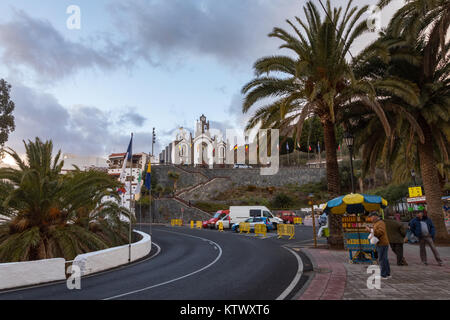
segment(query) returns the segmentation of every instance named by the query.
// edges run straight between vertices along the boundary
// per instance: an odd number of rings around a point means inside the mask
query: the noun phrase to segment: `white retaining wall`
[[[94,252],[79,255],[74,259],[73,264],[80,267],[81,275],[86,275],[97,272],[113,268],[118,266],[127,264],[129,255],[129,245],[123,245],[125,246],[116,247]],[[139,260],[149,254],[151,249],[151,235],[134,230],[134,232],[138,233],[143,236],[142,240],[131,245],[131,261]]]
[[[49,259],[26,262],[6,263],[0,265],[0,290],[5,289],[33,285],[66,279],[65,268],[65,259],[60,258]],[[81,275],[85,275],[116,267],[128,263],[128,245],[116,247],[94,252],[79,255],[73,260],[73,265],[78,265],[81,271]],[[149,254],[151,250],[151,239],[150,235],[134,230],[134,232],[139,233],[143,238],[138,242],[132,244],[131,253],[131,261],[139,260]]]
[[[57,258],[51,259],[24,262],[8,263],[0,264],[0,289],[5,289],[38,284],[66,279],[65,270],[65,259],[61,258]]]

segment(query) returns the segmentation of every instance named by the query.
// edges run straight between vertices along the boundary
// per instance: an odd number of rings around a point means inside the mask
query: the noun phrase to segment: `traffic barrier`
[[[194,221],[191,221],[190,224],[190,228],[193,229],[194,229]]]
[[[183,221],[180,219],[171,219],[171,226],[183,226]]]
[[[241,233],[246,232],[247,234],[250,233],[250,223],[242,222],[240,223],[239,224],[239,228],[240,232],[238,233]]]
[[[202,221],[196,221],[196,228],[198,229],[202,229]]]
[[[219,232],[223,232],[224,230],[223,226],[223,222],[219,222],[218,224],[218,228]]]
[[[294,217],[294,224],[302,224],[302,218],[300,217]]]
[[[267,228],[265,224],[255,224],[255,235],[261,235],[265,237],[267,232]]]
[[[289,240],[294,238],[295,234],[295,229],[294,225],[282,224],[278,224],[277,227],[278,238],[280,239],[283,236],[289,236]]]

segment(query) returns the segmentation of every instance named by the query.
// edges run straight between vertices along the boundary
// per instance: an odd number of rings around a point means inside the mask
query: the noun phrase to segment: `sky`
[[[285,20],[303,16],[302,11],[304,0],[76,0],[1,0],[0,5],[0,76],[12,85],[11,95],[16,107],[14,112],[16,127],[6,144],[20,153],[24,151],[23,142],[39,137],[43,140],[52,139],[56,149],[73,154],[105,157],[112,152],[125,152],[132,132],[134,133],[134,152],[147,152],[151,151],[151,133],[154,126],[157,133],[156,153],[172,140],[174,131],[181,126],[193,132],[195,120],[205,113],[212,127],[224,130],[228,128],[243,128],[250,114],[243,115],[241,111],[242,99],[241,88],[254,77],[252,66],[255,61],[264,56],[287,53],[279,49],[280,42],[267,36],[275,26],[289,29]],[[80,29],[68,29],[67,22],[73,12],[67,14],[67,8],[75,4],[80,10]],[[390,17],[402,4],[402,0],[396,0],[381,12],[381,23],[386,26]],[[358,39],[351,51],[355,54],[375,38],[377,34],[368,34]],[[378,0],[356,0],[355,5],[375,5]],[[333,6],[347,5],[345,0],[330,0]],[[319,0],[312,1],[320,8]]]

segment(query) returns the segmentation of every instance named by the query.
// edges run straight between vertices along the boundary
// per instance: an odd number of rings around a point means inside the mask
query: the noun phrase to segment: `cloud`
[[[134,48],[134,52],[146,60],[154,64],[166,63],[168,59],[190,57],[198,55],[214,57],[222,64],[234,65],[241,64],[246,65],[255,58],[273,51],[276,47],[276,41],[268,41],[267,35],[276,26],[284,23],[285,18],[291,16],[293,11],[300,12],[302,2],[295,0],[229,0],[225,1],[207,0],[151,0],[147,1],[139,0],[128,0],[113,3],[109,8],[116,22],[119,33],[123,33],[130,43],[127,47]]]
[[[103,70],[110,70],[126,63],[122,51],[119,46],[115,45],[103,35],[100,39],[96,39],[98,43],[103,43],[104,48],[100,50],[95,49],[87,45],[66,40],[47,20],[39,20],[31,17],[23,11],[13,10],[13,19],[9,22],[0,24],[0,34],[1,60],[10,70],[14,71],[31,69],[40,80],[44,79],[48,81],[62,79],[83,69],[97,68]]]
[[[125,152],[131,135],[120,127],[116,126],[111,112],[101,110],[92,106],[75,106],[71,108],[64,108],[52,95],[39,93],[32,89],[21,85],[13,84],[12,97],[16,106],[14,113],[16,124],[16,129],[10,136],[6,145],[20,153],[24,152],[22,140],[34,140],[36,136],[43,140],[52,140],[55,150],[61,149],[65,153],[96,156],[105,156],[113,152]],[[151,133],[149,129],[149,133],[145,131],[135,133],[134,146],[135,152],[149,152],[151,148]],[[139,118],[140,114],[134,113],[135,118]],[[125,116],[119,114],[119,118]]]
[[[130,108],[126,113],[121,116],[118,123],[119,125],[123,125],[127,123],[130,123],[138,127],[142,127],[144,123],[147,119]]]

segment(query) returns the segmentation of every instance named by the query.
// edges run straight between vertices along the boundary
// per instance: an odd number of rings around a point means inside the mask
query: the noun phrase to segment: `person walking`
[[[426,216],[422,211],[418,211],[415,218],[409,224],[411,232],[419,239],[420,249],[420,254],[421,260],[424,265],[428,265],[427,260],[426,245],[429,245],[439,266],[443,265],[442,261],[434,243],[435,235],[436,231],[433,223],[431,219]]]
[[[385,223],[390,246],[392,250],[396,255],[397,259],[397,266],[404,266],[408,265],[404,257],[403,252],[403,246],[407,228],[400,222],[393,217],[392,219],[387,219],[384,221]]]
[[[381,276],[383,279],[387,279],[391,278],[389,261],[388,257],[389,239],[386,231],[386,227],[385,223],[379,216],[377,212],[371,212],[368,217],[369,217],[369,221],[373,223],[373,235],[379,240],[376,245],[376,249],[378,254],[378,260],[381,270]],[[371,232],[371,228],[365,227],[370,232]]]

